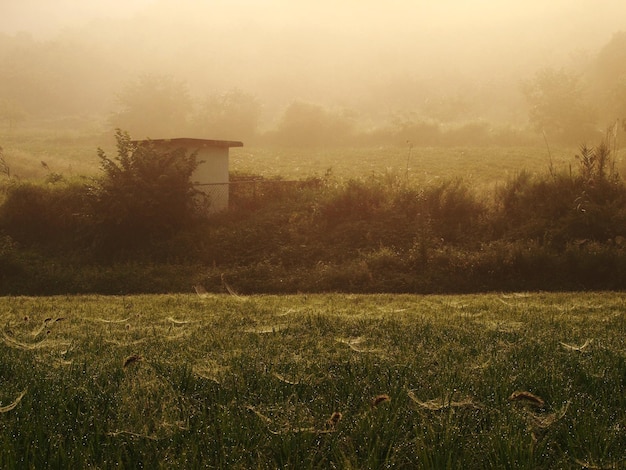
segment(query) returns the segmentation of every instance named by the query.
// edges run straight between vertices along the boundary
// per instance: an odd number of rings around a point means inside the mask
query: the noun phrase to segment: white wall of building
[[[210,212],[217,212],[228,209],[229,203],[229,148],[242,146],[242,142],[230,141],[218,141],[214,140],[182,138],[178,139],[159,139],[150,141],[155,147],[170,150],[184,148],[188,153],[197,152],[197,160],[199,164],[192,176],[192,181],[198,189],[208,196],[210,204],[208,208]]]

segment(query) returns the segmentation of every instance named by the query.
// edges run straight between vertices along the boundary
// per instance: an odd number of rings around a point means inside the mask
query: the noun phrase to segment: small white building
[[[239,141],[231,141],[188,138],[173,138],[171,139],[153,139],[137,142],[141,143],[150,143],[157,150],[169,151],[182,148],[189,153],[197,152],[197,159],[200,163],[192,176],[193,183],[210,198],[210,212],[217,212],[227,209],[229,205],[229,148],[234,147],[242,147],[243,143]]]

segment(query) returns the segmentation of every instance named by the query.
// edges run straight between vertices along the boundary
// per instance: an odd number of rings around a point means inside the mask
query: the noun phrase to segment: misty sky
[[[377,95],[376,107],[393,88],[419,86],[429,79],[445,86],[446,80],[478,84],[485,89],[495,88],[494,83],[510,83],[511,88],[519,88],[518,82],[544,66],[569,66],[588,54],[595,54],[617,31],[626,30],[626,0],[0,0],[0,32],[11,34],[25,30],[38,39],[47,40],[65,30],[80,31],[131,54],[127,70],[122,71],[129,79],[141,73],[160,73],[173,70],[182,73],[194,92],[238,87],[259,96],[264,103],[277,109],[295,98],[348,107],[367,107],[368,95]],[[132,33],[123,30],[125,23]]]
[[[119,18],[131,16],[140,11],[148,5],[155,3],[155,0],[0,0],[0,30],[9,33],[14,33],[22,31],[28,31],[39,37],[47,37],[67,27],[77,27],[96,18],[108,17]]]
[[[96,18],[110,17],[115,18],[131,17],[151,9],[172,16],[191,14],[198,20],[215,21],[214,15],[229,23],[235,21],[242,25],[251,22],[260,22],[276,28],[287,27],[291,24],[314,23],[320,28],[345,29],[346,34],[387,35],[401,34],[407,30],[451,37],[456,33],[472,33],[478,36],[503,35],[512,37],[519,34],[531,39],[538,35],[544,37],[572,35],[571,40],[586,39],[623,26],[626,6],[622,0],[352,0],[1,0],[0,5],[0,29],[8,34],[23,30],[39,35],[48,35],[66,27],[78,26]]]

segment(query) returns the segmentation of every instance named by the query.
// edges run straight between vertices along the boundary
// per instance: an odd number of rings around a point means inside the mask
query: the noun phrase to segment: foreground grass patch
[[[54,297],[50,298],[9,297],[0,299],[0,467],[5,468],[381,468],[553,468],[608,467],[626,464],[626,360],[626,319],[624,296],[616,293],[587,294],[531,294],[452,296],[346,296],[342,295],[233,297],[213,296]]]

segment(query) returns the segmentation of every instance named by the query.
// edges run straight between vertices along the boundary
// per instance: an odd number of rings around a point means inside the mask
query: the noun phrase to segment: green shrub
[[[18,258],[19,254],[19,248],[17,244],[10,236],[0,233],[0,278],[4,281],[8,278],[21,274],[22,268]]]
[[[96,199],[93,211],[97,233],[97,244],[104,253],[122,252],[148,244],[152,240],[159,240],[165,238],[190,225],[201,213],[201,205],[198,193],[194,188],[191,177],[198,164],[195,153],[187,154],[183,148],[159,152],[151,143],[139,144],[131,140],[128,134],[118,130],[116,134],[117,146],[117,157],[111,159],[100,148],[98,152],[103,173],[95,187]]]
[[[606,147],[582,148],[574,172],[521,173],[495,190],[495,204],[489,205],[462,179],[446,180],[418,188],[394,173],[340,182],[328,176],[295,182],[233,174],[232,210],[202,218],[189,177],[196,163],[194,157],[177,152],[157,153],[151,145],[140,146],[118,131],[118,158],[110,159],[100,151],[105,176],[88,185],[59,178],[44,184],[9,182],[0,215],[2,278],[5,293],[117,292],[148,292],[189,290],[196,280],[209,282],[205,287],[222,291],[221,274],[225,274],[239,293],[318,291],[383,292],[466,292],[491,290],[625,288],[626,258],[626,190],[614,168],[613,156]]]
[[[230,173],[230,181],[229,214],[217,218],[222,219],[228,219],[243,215],[247,215],[251,212],[260,210],[276,204],[283,205],[300,201],[310,196],[310,192],[318,193],[326,186],[327,178],[312,177],[302,180],[285,180],[279,177],[268,178],[257,175],[238,173]]]
[[[524,239],[543,240],[547,238],[557,238],[565,236],[563,225],[565,220],[569,217],[575,216],[574,203],[577,193],[577,184],[569,175],[559,174],[552,178],[547,175],[533,175],[524,171],[505,183],[503,187],[497,188],[495,195],[496,210],[493,216],[494,229],[496,237],[506,237],[514,239]]]
[[[10,186],[5,200],[0,209],[0,227],[17,242],[27,245],[54,246],[60,248],[74,249],[82,245],[89,232],[90,218],[89,212],[91,196],[87,187],[81,183],[62,183],[42,185],[33,183],[16,183]]]
[[[336,191],[331,194],[329,198],[322,203],[320,209],[320,213],[327,224],[334,225],[350,220],[368,220],[373,218],[377,214],[388,199],[386,188],[378,181],[372,178],[367,181],[354,179],[349,180],[345,185],[338,187]]]
[[[496,191],[496,208],[492,221],[496,236],[514,239],[531,239],[541,241],[562,249],[568,242],[583,239],[603,241],[626,233],[626,188],[615,171],[614,157],[605,142],[594,148],[581,146],[581,154],[576,156],[579,162],[578,172],[573,174],[557,173],[538,175],[522,172]]]
[[[483,218],[486,214],[486,206],[480,201],[476,197],[462,179],[444,181],[426,189],[422,196],[421,213],[427,218],[433,236],[442,239],[448,243],[462,243],[473,242],[478,235],[482,235],[483,227]]]

